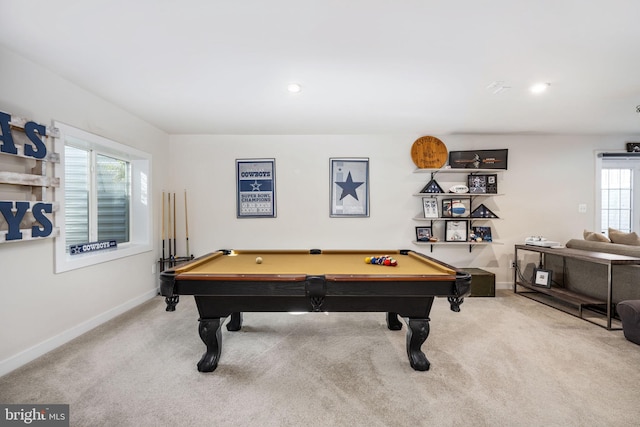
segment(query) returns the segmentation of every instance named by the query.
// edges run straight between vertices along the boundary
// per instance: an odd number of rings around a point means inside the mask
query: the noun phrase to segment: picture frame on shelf
[[[470,199],[466,198],[454,198],[450,199],[442,199],[442,217],[448,218],[459,217],[469,217],[470,213]]]
[[[534,271],[532,282],[533,285],[546,288],[550,288],[552,281],[552,270],[540,269],[536,268]]]
[[[471,231],[470,240],[478,242],[492,242],[492,236],[491,227],[487,226],[472,226]]]
[[[427,242],[431,240],[432,236],[432,227],[428,226],[417,226],[416,228],[415,226],[416,232],[416,240],[420,242]]]
[[[468,236],[467,221],[463,221],[447,220],[445,223],[445,242],[465,242],[468,240]]]
[[[481,150],[459,151],[450,151],[449,156],[449,166],[453,169],[496,169],[507,170],[507,165],[508,149],[493,149],[491,150]]]
[[[468,177],[468,182],[469,192],[473,194],[497,194],[497,174],[469,174]]]
[[[438,205],[438,199],[431,197],[426,197],[422,199],[423,203],[423,212],[425,218],[439,218]]]

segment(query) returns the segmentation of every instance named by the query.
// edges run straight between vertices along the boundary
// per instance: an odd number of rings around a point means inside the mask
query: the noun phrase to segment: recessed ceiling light
[[[300,84],[296,83],[291,83],[287,85],[287,90],[292,93],[297,93],[301,92],[302,88]]]
[[[549,88],[550,84],[551,83],[536,83],[530,87],[530,91],[535,94],[539,94],[544,92]]]

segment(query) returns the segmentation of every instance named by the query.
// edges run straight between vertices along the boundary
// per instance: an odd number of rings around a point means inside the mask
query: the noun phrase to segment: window
[[[66,247],[73,245],[95,241],[114,240],[119,244],[129,242],[131,190],[130,171],[130,162],[120,159],[99,154],[95,151],[67,145],[65,149],[65,211]],[[95,176],[90,175],[90,171],[95,171]]]
[[[626,232],[630,232],[640,228],[637,226],[640,219],[640,197],[634,197],[635,188],[640,188],[640,158],[630,153],[602,153],[598,155],[597,169],[599,177],[597,197],[599,206],[598,213],[598,222],[601,233],[608,234],[608,228],[613,228]]]
[[[55,176],[61,176],[62,186],[55,199],[65,206],[56,213],[56,223],[60,230],[60,236],[56,238],[56,272],[65,271],[140,253],[151,249],[151,211],[148,181],[151,164],[151,156],[138,150],[64,124],[56,123],[56,127],[60,130],[64,154]],[[117,242],[117,249],[76,254],[69,251],[70,246],[85,243],[112,240]]]
[[[632,216],[633,212],[632,207],[632,185],[633,169],[625,168],[605,167],[601,170],[601,231],[607,233],[609,228],[617,229],[622,231],[629,232],[633,229],[632,224]]]

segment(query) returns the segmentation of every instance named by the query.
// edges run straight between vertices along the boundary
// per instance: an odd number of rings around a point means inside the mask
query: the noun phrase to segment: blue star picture
[[[351,172],[348,172],[347,180],[343,182],[336,182],[336,184],[342,188],[342,193],[340,197],[340,200],[344,199],[345,197],[350,195],[357,200],[359,199],[355,190],[365,182],[356,182],[352,180]]]
[[[331,182],[331,204],[330,217],[369,217],[369,158],[330,158]]]

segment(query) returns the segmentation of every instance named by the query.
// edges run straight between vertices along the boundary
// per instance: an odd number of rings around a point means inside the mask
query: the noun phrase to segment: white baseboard
[[[508,281],[510,282],[496,282],[496,289],[513,290],[513,281]]]
[[[128,301],[78,325],[29,348],[11,357],[0,362],[0,377],[30,362],[52,350],[74,339],[96,327],[137,306],[149,300],[158,295],[158,289],[152,289],[144,294]]]

